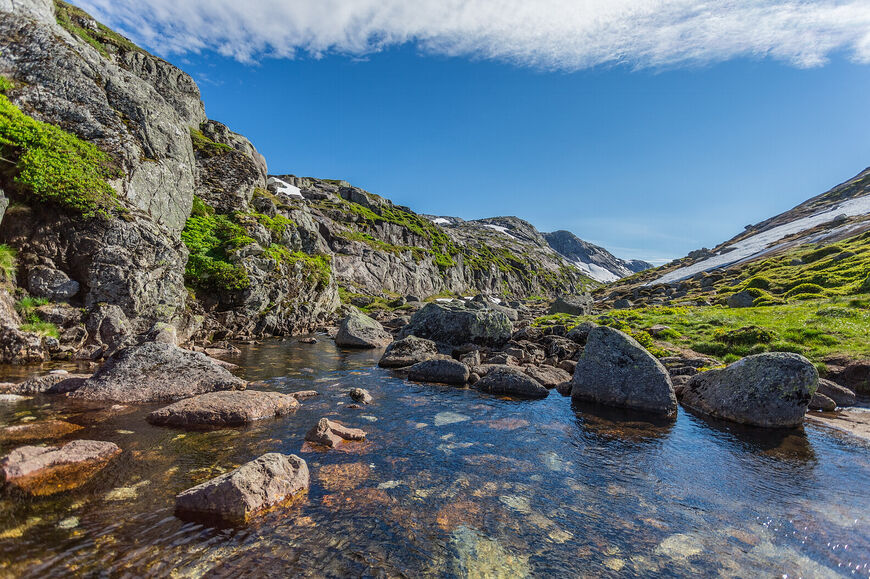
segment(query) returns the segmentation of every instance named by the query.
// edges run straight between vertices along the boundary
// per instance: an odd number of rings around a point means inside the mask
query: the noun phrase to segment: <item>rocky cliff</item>
[[[654,267],[650,263],[639,260],[625,260],[617,258],[604,248],[584,241],[569,231],[560,230],[555,232],[543,234],[548,244],[556,251],[565,257],[575,266],[592,278],[600,282],[611,282]]]

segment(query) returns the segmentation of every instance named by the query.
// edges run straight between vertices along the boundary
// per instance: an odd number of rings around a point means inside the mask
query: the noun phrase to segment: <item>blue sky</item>
[[[192,74],[201,87],[208,115],[247,136],[267,158],[271,172],[344,179],[420,212],[474,218],[502,215],[519,215],[543,231],[568,229],[622,257],[657,261],[677,257],[701,246],[713,246],[752,224],[816,195],[870,166],[870,117],[866,101],[870,90],[870,67],[861,52],[847,41],[822,47],[819,58],[808,48],[777,39],[795,54],[780,54],[770,47],[763,56],[726,47],[706,57],[681,44],[675,56],[651,62],[636,42],[620,51],[636,57],[608,62],[607,43],[594,53],[576,47],[557,53],[532,41],[507,40],[492,47],[433,47],[434,40],[400,39],[354,49],[355,40],[342,40],[334,50],[328,33],[325,40],[290,40],[237,52],[244,39],[215,43],[178,36],[129,32],[139,14],[134,3],[123,13],[95,0],[98,5],[82,5]],[[144,16],[160,32],[160,16]]]

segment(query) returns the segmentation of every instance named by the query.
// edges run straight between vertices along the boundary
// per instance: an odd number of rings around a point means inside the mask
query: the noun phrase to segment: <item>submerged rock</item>
[[[175,400],[209,392],[225,390],[244,390],[246,383],[215,363],[203,353],[192,352],[169,344],[149,342],[144,344],[123,349],[111,356],[101,368],[77,390],[71,396],[78,398],[126,403]]]
[[[724,368],[707,371],[692,377],[685,389],[681,401],[683,405],[697,412],[730,421],[762,427],[792,427],[800,425],[818,384],[818,371],[805,357],[791,353],[766,353],[746,357]]]
[[[443,303],[429,303],[413,315],[408,325],[403,328],[400,337],[404,338],[411,335],[447,344],[458,345],[469,343],[485,345],[502,345],[510,339],[513,328],[511,322],[504,313],[488,308],[482,304],[467,304],[459,302]]]
[[[340,346],[359,348],[378,348],[386,346],[392,341],[392,337],[383,327],[380,323],[359,311],[354,309],[342,320],[335,338],[336,344]]]
[[[206,393],[176,402],[166,407],[151,412],[147,417],[148,422],[157,425],[184,427],[195,426],[212,427],[235,426],[259,420],[283,416],[298,408],[299,403],[295,397],[277,392],[247,391],[226,391]]]
[[[61,420],[43,420],[45,421],[31,422],[4,427],[0,431],[0,441],[5,442],[19,442],[53,439],[60,438],[83,428],[81,426]]]
[[[268,453],[231,471],[176,495],[176,515],[185,519],[228,522],[234,524],[244,524],[254,516],[280,504],[288,502],[309,488],[309,472],[306,462],[298,456]]]
[[[109,460],[121,453],[121,449],[112,442],[85,440],[76,440],[61,446],[26,446],[15,449],[8,455],[0,459],[0,471],[6,484],[33,495],[43,496],[53,494],[81,486],[97,472],[105,467]]]
[[[469,368],[463,363],[453,359],[433,359],[416,364],[409,369],[408,378],[413,381],[439,383],[455,385],[463,385],[467,383],[470,375]]]
[[[592,401],[609,406],[629,408],[668,415],[676,414],[677,407],[676,398],[670,377],[663,365],[635,340],[621,331],[600,325],[589,332],[585,348],[577,364],[572,382],[572,399]]]
[[[474,384],[475,388],[483,392],[513,396],[523,398],[547,398],[549,390],[536,380],[524,373],[521,369],[502,366],[489,372]]]
[[[345,426],[337,422],[328,420],[327,418],[321,418],[316,426],[309,431],[306,435],[305,440],[309,442],[326,446],[332,448],[337,446],[344,441],[360,441],[365,439],[366,434],[362,429],[350,428]]]
[[[392,342],[387,348],[379,362],[379,366],[389,368],[412,366],[415,364],[434,358],[439,354],[436,345],[433,341],[411,335],[399,340]]]
[[[463,525],[458,527],[451,535],[450,545],[455,558],[451,563],[452,573],[459,577],[478,578],[501,577],[528,577],[531,573],[527,556],[513,555],[498,542],[469,527]]]

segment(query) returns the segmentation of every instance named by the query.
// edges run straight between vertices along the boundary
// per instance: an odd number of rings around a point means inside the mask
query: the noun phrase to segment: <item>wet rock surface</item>
[[[408,378],[413,381],[437,383],[456,385],[465,385],[468,381],[470,372],[468,366],[454,359],[435,359],[418,363],[411,367],[408,372]]]
[[[724,368],[711,370],[694,376],[685,388],[681,402],[685,406],[699,413],[744,424],[763,427],[795,427],[802,423],[807,408],[818,385],[818,371],[804,356],[790,353],[767,353],[747,357]]]
[[[254,421],[283,416],[298,408],[299,404],[296,397],[275,392],[245,390],[212,392],[181,400],[163,408],[151,412],[147,417],[148,422],[157,425],[180,427],[218,427],[243,425]]]
[[[590,330],[585,348],[577,364],[572,381],[572,398],[594,402],[610,406],[629,408],[668,415],[674,415],[677,409],[675,392],[668,373],[664,366],[634,339],[620,331],[603,326]]]
[[[475,388],[483,392],[529,399],[546,398],[550,391],[539,382],[519,369],[512,368],[507,366],[502,366],[491,370],[474,384]]]
[[[214,391],[227,390],[241,390],[245,388],[245,382],[213,362],[204,354],[190,351],[168,344],[152,342],[123,349],[108,359],[104,365],[74,393],[73,397],[91,400],[127,403],[169,401]]]
[[[312,443],[333,448],[338,446],[345,441],[361,441],[365,439],[366,433],[360,429],[347,427],[340,423],[326,418],[321,418],[316,426],[311,429],[305,436],[305,440]]]
[[[75,488],[85,483],[94,474],[106,466],[109,460],[121,453],[121,449],[115,444],[110,442],[87,440],[77,440],[61,446],[25,446],[16,449],[0,460],[0,470],[7,485],[33,495],[49,495]]]
[[[178,494],[175,503],[176,514],[184,519],[202,520],[206,522],[220,521],[232,524],[244,524],[253,517],[269,509],[292,500],[309,487],[309,473],[307,463],[296,455],[286,455],[278,453],[268,453],[236,469]]]

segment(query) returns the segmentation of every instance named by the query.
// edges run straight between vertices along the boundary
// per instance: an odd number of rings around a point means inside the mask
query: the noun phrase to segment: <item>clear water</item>
[[[125,452],[84,487],[53,497],[26,499],[4,495],[0,502],[0,574],[14,577],[95,576],[464,576],[741,576],[870,576],[870,446],[818,427],[783,433],[756,431],[705,421],[681,411],[675,422],[649,423],[645,417],[576,407],[555,392],[542,401],[513,401],[461,389],[408,383],[374,366],[378,352],[341,352],[328,340],[315,345],[275,342],[248,347],[237,360],[248,380],[265,379],[277,390],[317,389],[322,395],[304,401],[295,415],[244,428],[195,433],[150,426],[143,418],[154,406],[109,411],[78,406],[58,398],[37,398],[18,405],[0,407],[0,424],[10,424],[29,419],[61,418],[86,427],[69,437],[116,441]],[[266,514],[243,529],[217,529],[174,518],[173,495],[269,451],[299,454],[308,461],[313,480],[307,497],[290,508]],[[303,447],[304,433],[324,415],[369,432],[369,442],[346,451],[311,452]],[[352,410],[347,388],[366,387],[376,399],[370,406]],[[13,446],[0,441],[3,454]]]

